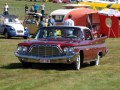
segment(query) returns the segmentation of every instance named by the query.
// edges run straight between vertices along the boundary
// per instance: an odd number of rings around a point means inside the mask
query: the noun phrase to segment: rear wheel
[[[96,65],[100,64],[99,63],[100,57],[100,55],[98,54],[95,60],[96,61],[91,61],[90,64],[91,66]]]
[[[73,67],[75,70],[79,70],[81,65],[80,61],[81,63],[80,59],[80,55],[77,55],[73,64]]]

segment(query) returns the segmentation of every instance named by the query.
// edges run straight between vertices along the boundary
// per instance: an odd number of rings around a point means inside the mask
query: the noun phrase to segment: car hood
[[[19,24],[13,23],[9,24],[5,24],[12,27],[16,30],[24,30],[24,28],[22,24],[18,23]]]
[[[42,44],[53,45],[66,46],[76,46],[80,44],[81,40],[79,39],[80,40],[76,39],[72,40],[74,39],[70,40],[72,39],[38,39],[40,40],[36,39],[32,39],[34,40],[29,40],[19,43],[18,45],[26,46],[30,46],[34,44]]]

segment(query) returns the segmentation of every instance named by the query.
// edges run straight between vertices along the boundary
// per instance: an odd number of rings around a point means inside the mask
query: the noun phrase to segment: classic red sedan
[[[105,41],[106,37],[100,37],[94,38],[94,37],[91,32],[91,30],[86,27],[78,26],[71,27],[67,26],[52,26],[50,27],[43,27],[39,29],[35,37],[35,39],[29,40],[19,43],[16,51],[15,54],[23,65],[24,67],[28,67],[31,63],[61,63],[72,64],[74,69],[79,70],[81,66],[84,62],[88,62],[92,65],[98,65],[99,61],[99,58],[104,56],[106,54],[107,50],[105,43]]]

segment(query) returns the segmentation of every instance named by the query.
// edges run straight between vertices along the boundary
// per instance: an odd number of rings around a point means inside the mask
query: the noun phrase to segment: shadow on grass
[[[20,63],[12,63],[5,66],[6,65],[4,65],[0,67],[0,68],[7,69],[18,69],[22,68],[22,64]]]
[[[46,64],[48,63],[42,64],[44,63],[38,64],[30,64],[30,66],[26,68],[23,67],[21,63],[12,63],[10,64],[5,66],[1,66],[0,68],[5,69],[34,69],[47,70],[59,70],[63,71],[68,70],[74,70],[72,66],[72,64],[52,64],[54,63]],[[82,65],[81,69],[86,67],[91,66],[87,63],[86,63]]]
[[[25,40],[27,40],[22,37],[12,37],[8,39],[13,39],[18,40],[16,39],[23,40],[21,39]],[[5,39],[5,36],[4,35],[0,35],[0,39]]]
[[[0,39],[5,39],[5,36],[4,35],[0,35]]]

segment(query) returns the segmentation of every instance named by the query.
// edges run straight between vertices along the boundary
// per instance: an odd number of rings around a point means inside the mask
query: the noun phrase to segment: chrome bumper
[[[39,63],[73,63],[75,59],[75,57],[79,54],[69,55],[64,56],[52,57],[48,57],[50,58],[46,57],[46,58],[34,56],[21,55],[16,52],[15,54],[19,59],[21,62],[26,62]]]

